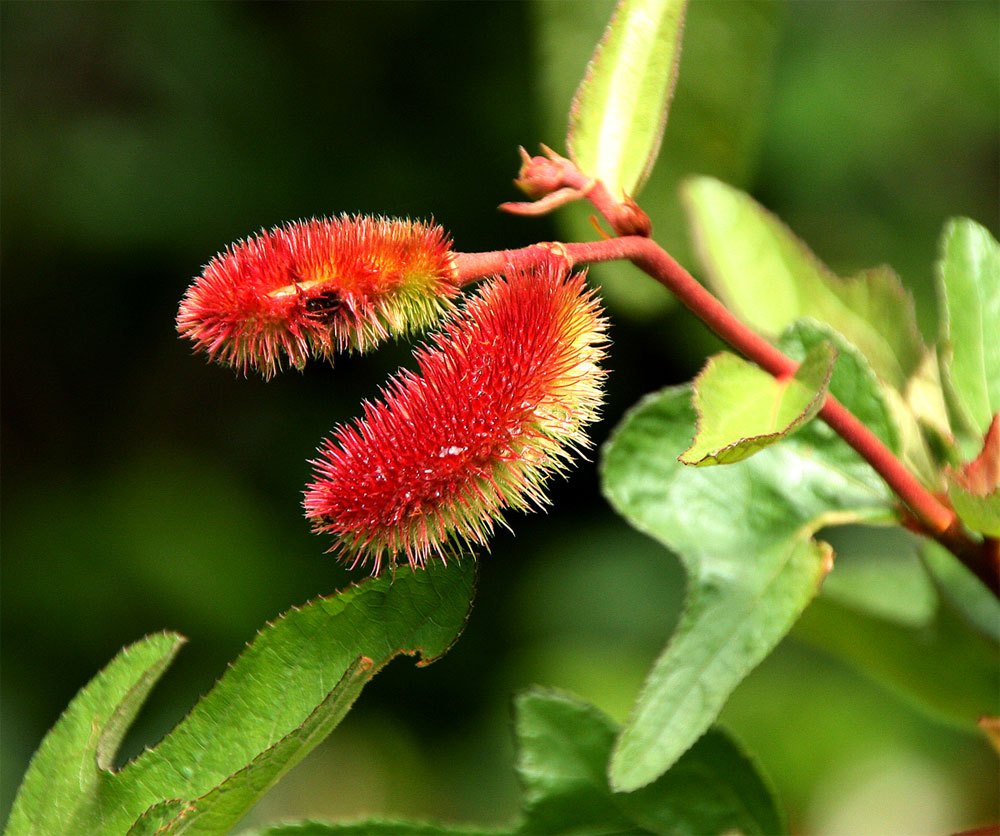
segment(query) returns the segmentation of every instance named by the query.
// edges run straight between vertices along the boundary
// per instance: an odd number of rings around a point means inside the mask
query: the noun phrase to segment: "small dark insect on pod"
[[[338,293],[332,290],[328,290],[316,296],[310,298],[305,301],[305,308],[307,313],[313,318],[321,321],[330,319],[338,313],[342,306],[342,301]]]

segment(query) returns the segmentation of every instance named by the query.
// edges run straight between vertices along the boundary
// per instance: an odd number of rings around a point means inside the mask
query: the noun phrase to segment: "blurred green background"
[[[317,443],[410,356],[405,345],[260,382],[205,363],[173,334],[177,302],[202,265],[229,242],[285,220],[348,211],[438,219],[464,251],[511,247],[586,232],[584,210],[541,221],[505,217],[494,206],[515,197],[516,147],[544,141],[561,151],[568,102],[613,3],[547,2],[132,3],[4,3],[0,8],[2,84],[3,607],[1,815],[5,815],[29,755],[75,691],[123,645],[148,632],[171,627],[191,639],[127,741],[126,757],[170,729],[267,618],[356,578],[333,563],[301,517],[300,497]],[[883,261],[892,264],[916,293],[922,327],[934,334],[933,266],[940,227],[950,215],[969,215],[997,232],[1000,180],[999,8],[995,2],[694,2],[688,18],[679,84],[657,172],[642,196],[658,236],[692,267],[674,189],[685,173],[713,174],[751,190],[843,275]],[[550,513],[515,519],[483,559],[476,607],[463,639],[444,660],[423,671],[399,660],[376,678],[342,727],[257,807],[253,820],[390,813],[504,822],[517,811],[508,712],[510,694],[532,683],[568,688],[622,720],[677,614],[684,580],[674,558],[612,517],[600,497],[594,464],[584,463],[554,488]],[[837,659],[811,648],[793,635],[736,693],[722,718],[754,751],[778,788],[796,833],[922,834],[969,828],[997,816],[996,760],[979,737],[937,723]],[[691,378],[715,343],[651,283],[620,266],[593,272],[605,286],[613,321],[609,404],[593,436],[600,443],[630,404],[647,391]]]

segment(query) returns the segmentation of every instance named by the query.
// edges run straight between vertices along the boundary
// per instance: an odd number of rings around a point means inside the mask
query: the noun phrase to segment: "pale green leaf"
[[[677,193],[678,183],[692,172],[706,172],[738,184],[748,182],[759,160],[759,150],[766,122],[773,71],[786,5],[777,0],[737,3],[726,0],[700,0],[686,9],[683,54],[683,76],[670,107],[669,123],[656,164],[642,192],[641,206],[652,220],[656,240],[681,263],[690,266],[689,246]],[[556,149],[566,131],[565,111],[592,50],[602,33],[615,4],[609,0],[570,2],[563,0],[536,0],[529,4],[533,29],[534,85],[540,98],[541,139]],[[614,313],[648,321],[662,316],[674,302],[670,292],[629,263],[592,264],[588,275],[602,288],[603,299]],[[586,240],[593,237],[592,207],[581,202],[565,207],[555,217],[564,240]],[[698,341],[686,340],[694,362],[706,353]]]
[[[675,459],[692,432],[695,419],[688,388],[669,389],[645,399],[622,423],[604,450],[602,469],[604,491],[613,506],[635,526],[678,553],[688,573],[688,594],[682,618],[669,644],[655,664],[632,715],[617,744],[611,768],[611,781],[618,790],[634,790],[651,782],[671,766],[711,724],[734,687],[772,650],[814,595],[833,562],[829,547],[811,540],[811,534],[826,523],[886,519],[891,515],[891,498],[883,482],[825,426],[813,422],[791,438],[729,468],[685,468]],[[858,399],[870,394],[859,389]]]
[[[614,194],[634,196],[645,181],[657,156],[677,75],[683,26],[685,0],[620,0],[610,23],[589,65],[573,102],[567,144],[570,156],[584,174],[603,181]]]
[[[778,379],[755,365],[727,352],[712,357],[694,382],[694,402],[698,418],[698,432],[691,447],[681,455],[680,460],[689,465],[729,464],[742,460],[788,436],[817,414],[824,402],[836,355],[833,345],[825,341],[813,347],[800,365],[794,376],[786,379]]]
[[[792,323],[783,331],[778,340],[778,347],[792,359],[803,362],[810,352],[823,343],[832,344],[837,354],[828,387],[829,392],[850,408],[851,412],[893,452],[900,452],[903,444],[890,399],[890,394],[879,381],[870,364],[859,349],[829,325],[814,319],[805,318]]]
[[[939,263],[939,285],[943,315],[942,377],[948,381],[960,425],[970,425],[972,436],[970,443],[979,443],[996,413],[1000,412],[1000,245],[985,228],[971,220],[961,218],[950,221],[943,233],[941,259]]]
[[[694,241],[707,276],[716,292],[743,321],[766,335],[776,336],[792,321],[806,316],[825,322],[857,346],[880,377],[901,391],[924,357],[924,348],[917,329],[912,301],[893,272],[885,267],[872,269],[847,280],[834,276],[784,224],[744,193],[707,176],[686,181],[681,191]]]
[[[78,836],[83,833],[102,834],[92,818],[96,794],[115,775],[107,771],[124,734],[152,688],[171,662],[184,640],[175,633],[164,633],[150,636],[122,650],[111,663],[79,692],[47,735],[33,757],[15,800],[4,836]],[[117,832],[125,834],[127,824]]]

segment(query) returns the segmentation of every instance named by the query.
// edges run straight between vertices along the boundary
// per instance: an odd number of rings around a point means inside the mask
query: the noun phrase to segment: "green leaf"
[[[778,347],[792,359],[803,362],[810,353],[824,343],[832,344],[837,354],[827,390],[849,408],[853,414],[891,450],[898,453],[903,447],[888,391],[881,384],[868,361],[856,347],[829,325],[814,319],[805,318],[794,322],[783,331],[778,340]],[[849,457],[856,461],[856,456],[850,452]],[[839,448],[846,452],[846,444]]]
[[[1000,643],[1000,601],[972,572],[951,553],[934,541],[926,540],[923,544],[922,556],[929,573],[945,596],[968,623],[996,643]]]
[[[923,627],[932,622],[938,609],[938,595],[919,554],[923,540],[900,527],[842,526],[822,533],[835,550],[836,556],[834,569],[823,584],[821,596],[849,608],[912,628]]]
[[[950,479],[947,488],[949,499],[953,508],[965,524],[972,530],[990,537],[1000,537],[1000,490],[981,496],[970,492]]]
[[[103,832],[81,822],[89,820],[97,793],[104,779],[114,776],[108,770],[118,745],[151,689],[169,665],[185,640],[173,632],[150,636],[120,651],[110,664],[77,694],[44,739],[33,757],[16,797],[4,836],[53,836]]]
[[[652,784],[629,794],[619,796],[621,805],[637,823],[653,833],[669,836],[698,836],[739,833],[749,836],[777,836],[787,832],[770,788],[748,756],[719,728],[713,727],[688,750],[667,773]]]
[[[683,183],[682,196],[698,254],[712,286],[733,312],[755,329],[774,337],[794,320],[808,316],[827,323],[858,347],[881,378],[901,391],[924,357],[924,348],[917,329],[912,301],[889,267],[874,268],[845,281],[832,274],[789,229],[746,194],[711,178],[698,176]]]
[[[823,342],[812,348],[792,378],[779,380],[757,366],[727,352],[712,357],[694,382],[694,402],[698,418],[698,432],[693,444],[679,459],[686,465],[730,464],[744,459],[786,437],[816,415],[823,405],[837,352],[831,343]]]
[[[593,828],[597,832],[624,832],[634,827],[614,800],[607,778],[607,761],[617,733],[616,725],[599,710],[570,695],[548,690],[532,689],[517,695],[515,702],[515,732],[518,750],[517,770],[523,789],[524,823],[518,833],[551,836]]]
[[[985,714],[995,715],[1000,709],[1000,669],[997,665],[997,645],[970,629],[948,601],[943,601],[932,622],[916,628],[887,621],[822,598],[808,608],[795,627],[794,636],[844,659],[862,673],[880,682],[934,719],[973,731],[979,717]]]
[[[787,5],[770,0],[747,3],[701,1],[686,8],[683,53],[683,77],[670,108],[668,129],[650,179],[642,189],[642,208],[651,218],[658,242],[681,263],[690,266],[689,244],[677,195],[679,181],[694,171],[709,173],[738,184],[749,181],[758,162],[772,87],[773,69]],[[565,0],[536,0],[528,5],[535,35],[532,41],[536,88],[541,100],[541,140],[556,148],[566,132],[565,109],[580,81],[580,71],[605,28],[614,5],[611,1],[569,2]],[[592,264],[588,276],[602,288],[602,296],[613,313],[649,322],[662,316],[675,302],[670,292],[629,263]],[[563,208],[555,217],[564,240],[586,240],[593,237],[592,207],[581,202]],[[699,361],[708,351],[697,340],[686,342],[693,362]]]
[[[423,571],[397,567],[394,578],[373,578],[289,612],[263,629],[214,687],[168,736],[116,773],[100,772],[96,786],[79,793],[72,814],[54,819],[46,836],[87,834],[118,836],[128,833],[202,834],[227,832],[281,775],[308,753],[339,722],[367,680],[398,653],[420,654],[424,665],[444,654],[464,627],[474,587],[474,560],[444,566],[436,562]],[[107,746],[107,757],[113,757],[114,744]]]
[[[546,836],[574,833],[655,833],[676,836],[709,836],[734,831],[771,836],[785,831],[771,794],[752,763],[721,730],[711,729],[658,781],[632,794],[611,793],[605,768],[619,727],[599,710],[571,695],[550,690],[533,689],[518,695],[514,706],[519,753],[518,770],[524,789],[525,821],[518,833]]]
[[[616,747],[611,767],[612,784],[619,790],[633,790],[651,782],[672,765],[710,725],[737,684],[770,652],[816,593],[833,560],[830,548],[811,540],[811,534],[826,523],[890,518],[892,501],[883,482],[824,425],[813,422],[793,437],[725,470],[685,468],[675,460],[695,425],[689,390],[679,386],[650,396],[627,416],[604,449],[602,471],[604,492],[618,513],[677,553],[688,572],[688,595],[681,621],[662,655],[658,658]],[[859,387],[854,399],[867,398],[870,393]]]
[[[250,805],[306,754],[314,748],[337,726],[372,676],[372,659],[360,657],[350,665],[335,687],[303,723],[204,796],[182,804],[172,801],[163,802],[148,809],[128,831],[128,836],[170,836],[202,834],[206,836],[224,833],[247,812]]]
[[[985,228],[967,218],[951,220],[945,228],[942,239],[942,255],[938,266],[943,326],[942,377],[949,382],[960,424],[970,424],[975,437],[970,441],[980,443],[995,413],[1000,412],[1000,280],[1000,245]]]
[[[619,196],[636,194],[649,175],[658,152],[677,75],[686,0],[621,0],[579,87],[572,106],[567,144],[571,157],[583,173],[603,181],[612,193]]]

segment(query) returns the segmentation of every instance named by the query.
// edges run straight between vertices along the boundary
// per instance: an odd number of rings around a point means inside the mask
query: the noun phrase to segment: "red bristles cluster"
[[[555,263],[491,280],[415,354],[420,372],[401,371],[385,388],[382,401],[364,403],[364,417],[337,429],[319,451],[314,482],[306,490],[304,505],[316,531],[334,535],[333,551],[353,565],[370,563],[377,574],[384,562],[402,558],[419,567],[435,556],[445,559],[467,546],[485,545],[506,508],[524,510],[545,505],[544,485],[549,476],[564,470],[578,450],[589,445],[583,427],[596,419],[600,404],[606,323],[595,295],[588,290],[582,274],[572,275]]]
[[[177,320],[177,330],[213,359],[246,373],[252,366],[268,378],[287,364],[301,369],[309,357],[329,359],[344,349],[364,351],[389,337],[427,328],[453,307],[451,300],[458,292],[450,242],[441,227],[403,220],[347,216],[291,223],[237,243],[211,260],[183,298]]]

